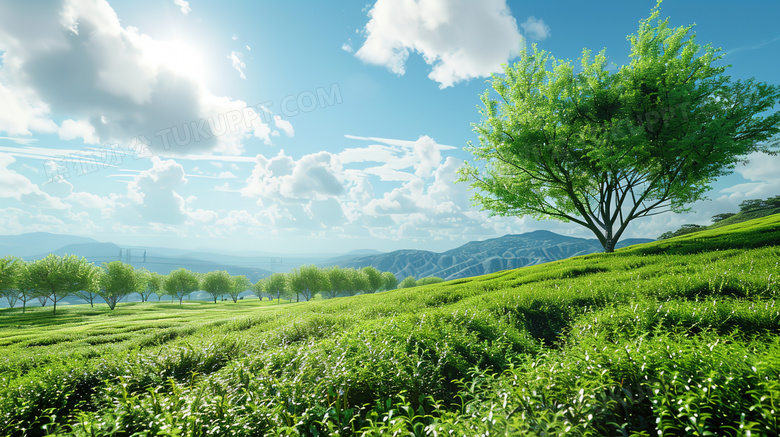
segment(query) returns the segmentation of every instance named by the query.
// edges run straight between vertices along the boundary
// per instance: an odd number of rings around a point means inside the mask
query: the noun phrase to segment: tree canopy
[[[659,19],[660,9],[658,5],[647,19],[641,21],[638,32],[628,38],[631,44],[630,63],[611,70],[604,50],[596,56],[584,49],[579,70],[569,61],[558,60],[534,46],[530,52],[523,51],[518,62],[492,78],[493,95],[487,90],[482,96],[481,121],[474,126],[480,142],[467,147],[481,167],[466,163],[460,168],[461,181],[470,182],[475,203],[495,215],[522,216],[576,223],[593,231],[607,253],[612,251],[629,224],[636,219],[669,211],[684,212],[687,204],[703,198],[714,180],[729,173],[752,152],[776,153],[780,114],[770,111],[780,98],[780,87],[750,80],[732,80],[719,65],[721,50],[697,44],[692,26],[670,27],[667,19]]]
[[[124,298],[129,295],[136,292],[140,292],[146,286],[143,282],[145,278],[137,273],[132,265],[124,263],[120,261],[114,261],[104,264],[104,270],[100,273],[99,284],[97,294],[104,300],[111,310],[115,309],[116,305]]]
[[[231,285],[231,277],[227,271],[222,270],[220,271],[213,271],[205,274],[201,282],[200,288],[210,294],[213,298],[215,304],[219,298],[220,299],[229,292]]]
[[[30,264],[28,270],[32,286],[37,292],[53,302],[53,311],[56,315],[56,304],[63,299],[79,291],[93,289],[97,286],[96,267],[84,258],[79,258],[74,255],[59,256],[51,254]]]
[[[288,286],[291,291],[296,293],[297,296],[303,296],[307,302],[316,294],[328,290],[330,286],[327,275],[320,269],[313,265],[305,265],[294,269],[288,275]]]
[[[230,285],[228,289],[228,293],[234,303],[237,303],[240,294],[252,288],[252,284],[250,280],[244,275],[238,275],[230,277]]]
[[[166,276],[163,282],[163,287],[169,295],[179,298],[180,306],[184,297],[197,290],[200,284],[199,283],[198,275],[191,271],[183,268],[179,268]]]

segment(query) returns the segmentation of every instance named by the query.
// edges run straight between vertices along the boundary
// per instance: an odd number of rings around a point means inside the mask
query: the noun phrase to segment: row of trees
[[[77,296],[94,306],[95,299],[102,298],[112,310],[127,295],[138,292],[145,301],[155,289],[159,289],[162,276],[144,269],[138,270],[127,264],[117,261],[106,263],[101,267],[96,266],[85,259],[73,255],[59,256],[52,254],[44,258],[29,263],[15,257],[8,256],[0,259],[0,294],[7,299],[11,308],[21,301],[24,312],[30,300],[37,299],[43,307],[50,301],[53,306],[53,312],[56,313],[57,303],[70,296]]]
[[[381,272],[371,266],[360,269],[333,267],[325,269],[311,265],[307,265],[293,270],[289,273],[275,273],[259,281],[253,288],[254,293],[259,296],[266,295],[279,300],[283,297],[291,299],[294,295],[297,302],[302,298],[307,301],[318,293],[327,298],[333,298],[343,295],[351,296],[363,293],[370,293],[395,289],[398,285],[398,279],[390,272]]]
[[[53,254],[42,259],[30,262],[9,256],[0,259],[0,297],[5,297],[12,308],[21,302],[24,312],[29,301],[37,299],[43,307],[51,301],[55,315],[57,303],[70,296],[79,297],[93,306],[96,300],[101,299],[113,310],[120,301],[134,293],[138,293],[144,303],[155,293],[160,301],[166,295],[179,300],[180,305],[185,297],[198,290],[203,290],[211,296],[215,303],[229,296],[234,302],[238,302],[240,293],[251,290],[259,297],[266,295],[279,299],[284,298],[308,301],[317,294],[332,298],[341,295],[350,295],[395,289],[399,282],[392,273],[379,271],[371,266],[358,270],[335,267],[324,269],[313,266],[303,266],[285,274],[276,273],[253,284],[245,275],[232,276],[225,271],[217,271],[201,274],[182,268],[165,275],[134,267],[120,261],[114,261],[98,266],[74,255],[58,256]]]

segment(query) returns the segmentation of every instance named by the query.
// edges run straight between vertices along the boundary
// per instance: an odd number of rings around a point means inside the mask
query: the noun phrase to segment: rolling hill
[[[777,408],[780,402],[780,313],[777,307],[780,219],[777,215],[661,241],[470,278],[367,295],[296,303],[244,300],[239,302],[121,303],[113,312],[104,306],[72,305],[53,313],[47,308],[0,310],[0,434],[85,436],[133,435],[230,436],[285,435],[531,435],[568,436],[619,435],[780,435]]]
[[[498,238],[471,242],[457,248],[441,253],[418,250],[401,250],[383,254],[359,257],[349,260],[341,260],[340,266],[358,268],[372,266],[382,271],[390,271],[400,280],[408,276],[418,278],[436,276],[449,280],[486,274],[504,270],[534,265],[602,251],[601,245],[594,239],[587,239],[564,236],[548,231],[535,231],[518,235],[507,235]],[[617,248],[653,241],[646,239],[626,239],[618,243]]]

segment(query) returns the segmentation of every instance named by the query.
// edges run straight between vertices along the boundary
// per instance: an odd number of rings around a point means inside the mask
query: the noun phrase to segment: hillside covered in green
[[[245,300],[235,304],[187,303],[186,308],[155,302],[126,304],[112,312],[83,305],[63,307],[54,318],[46,309],[0,309],[0,435],[152,436],[355,435],[775,435],[780,434],[780,303],[780,214],[620,250],[610,254],[595,254],[477,277],[380,293],[295,304],[282,304]]]

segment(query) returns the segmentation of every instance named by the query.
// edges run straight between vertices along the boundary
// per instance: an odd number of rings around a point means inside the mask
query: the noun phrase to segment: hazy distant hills
[[[146,250],[145,257],[143,249],[133,248],[128,257],[128,250],[113,243],[102,243],[89,238],[43,233],[29,233],[11,236],[0,236],[0,256],[13,255],[29,260],[42,258],[51,253],[57,255],[74,254],[96,264],[118,260],[128,262],[136,268],[143,268],[166,275],[176,269],[183,267],[196,272],[204,273],[215,270],[225,270],[232,275],[245,275],[253,282],[271,274],[271,271],[257,267],[255,258],[202,253],[200,258],[193,256],[186,256],[186,251],[151,248]]]
[[[128,248],[88,238],[37,232],[10,236],[0,236],[0,256],[13,255],[29,260],[41,258],[50,253],[59,255],[74,254],[97,264],[120,259],[134,266],[165,274],[182,267],[198,272],[225,270],[232,275],[245,275],[254,282],[274,272],[285,272],[304,264],[313,264],[324,267],[334,265],[359,268],[371,265],[380,270],[393,272],[400,280],[410,275],[418,278],[432,276],[453,279],[490,273],[497,271],[537,264],[603,251],[597,240],[563,236],[549,231],[536,231],[518,235],[509,235],[483,241],[475,241],[442,253],[419,250],[400,250],[384,254],[374,250],[360,250],[338,255],[312,254],[274,256],[270,255],[229,255],[209,252],[167,248],[131,248],[128,257]],[[629,239],[619,242],[618,247],[652,241],[644,239]]]
[[[0,235],[0,256],[11,255],[26,258],[49,252],[58,248],[73,244],[80,244],[99,243],[95,240],[90,238],[48,233],[44,232],[35,232],[16,235]]]
[[[383,254],[356,258],[340,263],[341,266],[360,268],[370,265],[380,270],[393,272],[400,280],[408,276],[419,277],[437,276],[448,280],[490,273],[497,271],[538,264],[601,251],[603,250],[598,240],[563,236],[549,231],[536,231],[518,235],[509,235],[488,240],[471,242],[457,248],[441,253],[418,250],[401,250]],[[627,239],[619,242],[617,248],[652,241],[647,239]]]

